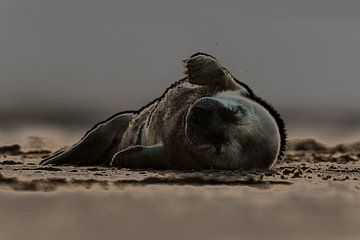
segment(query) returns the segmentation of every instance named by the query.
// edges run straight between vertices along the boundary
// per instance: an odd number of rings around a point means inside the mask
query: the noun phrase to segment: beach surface
[[[0,147],[0,239],[97,239],[106,237],[108,239],[307,239],[358,239],[360,231],[357,227],[360,222],[360,147],[359,143],[345,144],[329,147],[312,139],[291,141],[285,158],[270,170],[264,171],[217,171],[213,170],[195,171],[161,171],[140,169],[136,170],[110,168],[106,167],[38,166],[40,159],[49,155],[56,150],[57,146],[47,145],[47,141],[39,137],[33,137],[31,146],[7,145]]]

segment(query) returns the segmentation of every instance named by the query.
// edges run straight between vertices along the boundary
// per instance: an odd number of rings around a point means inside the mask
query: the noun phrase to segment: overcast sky
[[[168,85],[182,77],[183,68],[181,60],[195,52],[202,51],[212,54],[239,79],[247,83],[260,95],[281,110],[310,108],[315,109],[329,109],[335,113],[348,108],[359,112],[360,93],[360,1],[306,0],[274,0],[196,1],[192,0],[172,1],[48,0],[0,0],[0,112],[6,117],[26,114],[42,117],[59,113],[91,112],[110,115],[114,112],[139,107],[161,94]]]

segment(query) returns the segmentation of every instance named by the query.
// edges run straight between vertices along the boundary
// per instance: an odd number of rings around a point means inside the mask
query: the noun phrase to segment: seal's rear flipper
[[[126,113],[119,115],[117,115],[102,123],[98,124],[83,137],[78,143],[66,150],[54,154],[54,155],[44,159],[40,163],[40,165],[54,164],[55,165],[109,165],[110,162],[113,156],[118,150],[123,133],[125,131],[133,117],[133,113]]]

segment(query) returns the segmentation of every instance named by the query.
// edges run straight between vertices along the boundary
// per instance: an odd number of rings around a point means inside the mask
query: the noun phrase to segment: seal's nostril
[[[195,124],[199,124],[200,122],[200,121],[197,115],[193,114],[190,115],[188,120],[193,123]]]
[[[195,106],[191,111],[191,115],[190,113],[188,121],[189,120],[193,123],[198,125],[200,124],[205,127],[206,126],[208,125],[212,117],[211,117],[213,113],[212,113],[211,109],[209,109],[205,107],[199,106]]]
[[[206,107],[205,106],[197,105],[199,106],[194,106],[192,110],[194,113],[198,114],[202,113],[206,111]]]
[[[195,115],[199,115],[199,118],[211,118],[211,116],[215,114],[215,109],[208,106],[195,106],[192,111]]]

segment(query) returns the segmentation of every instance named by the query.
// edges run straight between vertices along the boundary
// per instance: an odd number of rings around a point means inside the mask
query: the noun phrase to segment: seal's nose
[[[194,142],[201,143],[220,144],[227,141],[228,137],[225,130],[226,126],[224,120],[227,113],[229,111],[222,103],[215,99],[206,97],[200,99],[196,101],[190,109],[187,116],[187,134]]]
[[[205,98],[197,101],[191,109],[191,110],[188,117],[188,121],[189,121],[193,124],[197,125],[201,125],[204,127],[208,126],[214,119],[217,115],[217,110],[218,112],[219,108],[223,107],[222,104],[215,100],[209,98]]]
[[[195,124],[201,124],[206,125],[207,122],[213,117],[214,113],[215,112],[211,110],[213,109],[209,109],[203,106],[195,106],[191,111],[189,118],[190,121]]]
[[[207,99],[205,99],[195,103],[193,107],[191,109],[188,120],[192,123],[198,125],[200,124],[204,126],[208,124],[210,120],[214,117],[216,108],[215,106],[216,104],[211,101]]]

